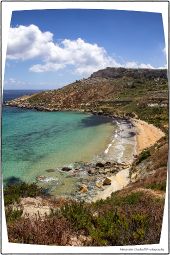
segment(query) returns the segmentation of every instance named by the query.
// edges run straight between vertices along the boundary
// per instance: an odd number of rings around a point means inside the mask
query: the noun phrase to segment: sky
[[[76,80],[89,77],[95,71],[109,67],[146,68],[166,68],[165,44],[163,28],[162,15],[158,13],[129,11],[107,10],[84,10],[76,9],[77,10],[37,10],[17,11],[13,12],[9,31],[4,86],[5,89],[53,89],[61,87]]]

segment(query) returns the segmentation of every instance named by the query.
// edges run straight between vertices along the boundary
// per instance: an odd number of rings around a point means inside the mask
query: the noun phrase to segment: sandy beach
[[[137,154],[140,154],[142,151],[143,150],[153,145],[154,144],[161,138],[165,135],[161,130],[153,125],[141,120],[135,119],[133,119],[133,123],[136,128],[137,133],[136,135],[137,143],[136,150]]]
[[[143,150],[151,146],[161,138],[165,135],[160,129],[144,121],[136,119],[133,119],[132,122],[135,128],[136,132],[136,154],[140,154]],[[118,172],[117,174],[110,177],[111,181],[111,185],[107,186],[104,191],[99,191],[99,193],[94,197],[92,201],[94,202],[101,199],[105,199],[110,196],[113,192],[120,190],[129,184],[130,181],[129,176],[129,169],[131,168],[127,168],[123,170]]]

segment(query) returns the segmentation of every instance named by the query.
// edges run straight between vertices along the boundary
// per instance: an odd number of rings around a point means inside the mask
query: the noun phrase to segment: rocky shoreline
[[[75,190],[73,193],[68,196],[63,194],[63,197],[67,197],[81,201],[86,201],[91,202],[96,200],[96,198],[100,199],[100,198],[108,196],[113,192],[121,189],[130,182],[129,174],[130,168],[134,160],[137,156],[137,129],[135,125],[133,120],[137,117],[135,113],[124,114],[120,116],[101,111],[97,111],[92,109],[88,111],[80,109],[74,109],[74,111],[88,113],[105,117],[110,118],[111,121],[117,124],[117,129],[111,142],[103,153],[93,162],[88,163],[80,162],[75,162],[72,167],[68,166],[64,166],[59,169],[47,169],[49,174],[51,170],[51,172],[59,171],[66,174],[66,178],[74,178],[77,180]],[[60,185],[64,185],[57,178],[41,176],[37,176],[37,182],[40,186],[42,183],[46,183],[57,186]],[[20,108],[35,109],[39,111],[39,109],[29,107],[21,105],[13,105],[13,103],[5,105],[18,107]],[[73,111],[73,109],[65,109],[68,111]],[[48,111],[48,109],[43,109],[43,111]],[[130,155],[129,152],[130,147],[131,149]],[[124,173],[122,178],[121,173]],[[107,188],[112,186],[112,188]]]
[[[62,172],[67,174],[67,178],[71,178],[73,177],[77,179],[76,188],[74,193],[70,194],[69,198],[74,199],[78,201],[82,201],[91,202],[101,199],[105,199],[111,195],[111,193],[120,190],[129,184],[131,180],[130,176],[130,172],[132,165],[134,161],[137,157],[138,147],[140,147],[140,143],[145,139],[144,149],[152,145],[162,137],[164,136],[163,131],[160,135],[160,130],[152,125],[150,125],[146,122],[142,122],[142,126],[140,125],[141,121],[136,119],[134,126],[132,123],[133,119],[124,121],[121,120],[118,124],[119,129],[117,130],[119,134],[115,133],[116,138],[114,139],[114,142],[108,145],[107,152],[106,154],[104,153],[98,157],[95,161],[88,163],[80,162],[76,162],[71,166],[64,166],[58,170]],[[126,154],[126,150],[124,150],[120,146],[121,156],[122,157],[116,158],[113,152],[117,152],[116,147],[115,140],[117,139],[120,143],[121,141],[123,147],[130,146],[125,142],[129,141],[132,148],[133,146],[133,150],[129,155],[129,159]],[[111,158],[107,157],[110,149]],[[150,135],[153,131],[153,139],[152,141]],[[150,131],[147,137],[148,128]],[[127,136],[127,134],[131,134],[132,136]],[[146,134],[144,133],[146,128]],[[136,130],[136,133],[133,131]],[[129,150],[129,147],[126,148]]]
[[[114,132],[111,140],[104,152],[103,152],[92,160],[92,162],[84,163],[86,162],[75,162],[71,165],[65,166],[56,169],[48,169],[46,170],[48,173],[58,171],[62,174],[66,175],[66,178],[76,178],[75,191],[68,196],[63,194],[63,197],[67,197],[81,201],[86,201],[90,202],[94,200],[97,195],[103,191],[114,182],[112,178],[117,175],[120,171],[127,170],[129,174],[130,167],[135,157],[134,153],[136,149],[136,143],[134,131],[134,127],[130,121],[125,119],[112,117],[110,120],[117,123],[117,127],[116,132]],[[37,182],[40,184],[44,182],[55,185],[64,185],[60,180],[50,177],[41,176],[37,176]],[[121,183],[116,183],[117,189],[122,188]],[[131,149],[127,148],[128,151],[129,149],[128,156],[125,147],[130,145]],[[123,145],[125,148],[121,149]],[[122,149],[121,153],[118,152]],[[131,133],[134,135],[131,137]]]
[[[84,108],[83,106],[77,108],[67,107],[61,107],[53,108],[42,105],[33,105],[28,102],[27,103],[27,99],[31,98],[31,96],[23,96],[9,101],[5,101],[4,104],[5,106],[22,108],[24,109],[40,111],[51,112],[65,111],[69,112],[80,112],[89,113],[94,115],[98,115],[105,116],[112,118],[124,119],[137,118],[138,116],[133,112],[118,114],[112,114],[106,111],[101,110],[96,110],[94,106],[89,105]]]
[[[111,177],[115,176],[121,171],[130,168],[131,164],[126,164],[125,162],[119,163],[112,161],[99,161],[101,162],[93,163],[75,162],[73,166],[74,167],[61,167],[63,168],[57,170],[61,172],[66,173],[66,178],[71,178],[73,177],[77,179],[76,188],[76,192],[74,192],[68,196],[69,198],[74,199],[80,201],[92,201],[100,192],[105,190],[108,186],[112,184],[112,182]],[[56,185],[62,185],[62,183],[59,183],[59,180],[51,177],[51,178],[43,176],[37,176],[37,183],[41,184],[43,182],[47,182],[51,183],[52,182]],[[50,169],[46,171],[50,172],[48,171],[50,170],[51,172],[56,171],[56,170]]]
[[[65,174],[67,178],[76,178],[76,184],[75,191],[70,194],[69,198],[74,199],[81,201],[91,201],[100,193],[106,189],[106,187],[111,185],[112,181],[110,177],[116,176],[117,173],[125,169],[129,169],[134,157],[133,151],[128,158],[124,160],[124,156],[122,146],[126,146],[131,136],[135,136],[134,127],[131,121],[131,117],[137,116],[133,114],[120,116],[115,115],[105,112],[101,111],[97,111],[93,109],[88,110],[76,109],[72,109],[59,109],[62,111],[72,111],[88,113],[95,115],[101,115],[99,116],[110,118],[110,121],[117,125],[117,129],[106,149],[93,161],[88,163],[80,162],[75,162],[72,167],[68,166],[63,166],[62,168],[52,169],[47,169],[48,173],[53,172],[59,171]],[[22,100],[26,100],[27,96],[10,101],[5,103],[6,106],[23,108],[28,109],[33,109],[39,111],[57,111],[54,109],[31,107],[22,103]],[[39,185],[44,184],[51,186],[59,186],[65,184],[59,179],[52,176],[54,175],[48,176],[43,175],[41,176],[37,176],[36,180]],[[134,140],[133,145],[130,145],[131,147],[136,146],[136,141]],[[67,198],[67,195],[62,195]]]

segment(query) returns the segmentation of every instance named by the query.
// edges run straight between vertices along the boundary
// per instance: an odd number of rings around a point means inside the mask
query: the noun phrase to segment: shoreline
[[[139,119],[131,119],[131,121],[134,126],[136,130],[136,134],[135,136],[136,140],[135,147],[136,155],[133,156],[135,156],[139,155],[143,150],[148,148],[155,144],[158,140],[165,136],[165,134],[158,128],[153,125]],[[112,193],[122,189],[130,183],[129,173],[130,167],[127,168],[120,171],[116,174],[109,177],[111,180],[111,184],[102,191],[99,191],[97,195],[93,198],[92,198],[91,202],[95,202],[98,200],[103,199],[103,200],[111,196]]]
[[[130,167],[134,160],[136,156],[140,154],[143,150],[151,146],[161,138],[165,135],[160,129],[151,124],[139,119],[132,118],[125,116],[115,116],[111,114],[106,114],[98,112],[88,112],[84,111],[83,113],[95,115],[100,115],[101,117],[105,117],[110,118],[112,123],[117,123],[117,128],[111,142],[107,146],[102,156],[98,160],[99,162],[103,160],[106,161],[111,161],[116,162],[119,164],[124,163],[127,167],[113,175],[109,176],[109,179],[111,179],[111,185],[103,186],[104,190],[97,189],[97,194],[94,196],[92,196],[89,202],[93,202],[101,199],[105,199],[111,195],[112,193],[122,189],[130,183],[129,173]],[[98,177],[100,177],[100,173],[96,178],[96,182]],[[129,148],[131,148],[131,152],[129,154]],[[75,109],[71,111],[73,111],[74,113]],[[81,111],[76,111],[77,112]]]

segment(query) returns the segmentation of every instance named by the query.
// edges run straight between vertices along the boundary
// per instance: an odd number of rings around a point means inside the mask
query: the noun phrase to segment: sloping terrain
[[[31,108],[39,110],[51,111],[68,110],[84,111],[103,114],[114,114],[114,115],[135,117],[136,115],[140,118],[157,126],[167,129],[166,124],[168,120],[167,110],[168,106],[168,91],[167,70],[137,69],[113,68],[107,68],[94,73],[89,78],[80,80],[56,90],[51,90],[28,96],[24,96],[5,103],[6,105],[27,108]]]

